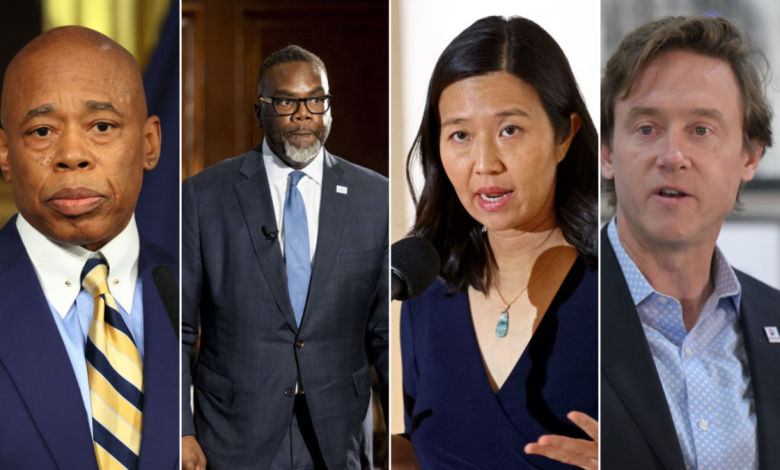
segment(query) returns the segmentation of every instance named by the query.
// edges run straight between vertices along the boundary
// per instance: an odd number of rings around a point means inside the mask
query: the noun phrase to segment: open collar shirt
[[[621,245],[614,217],[608,227],[608,235],[634,302],[668,402],[687,469],[758,469],[755,407],[747,354],[739,321],[741,288],[737,277],[720,250],[716,247],[712,263],[713,293],[707,300],[697,322],[690,332],[686,331],[680,302],[676,299],[658,292],[653,288]]]

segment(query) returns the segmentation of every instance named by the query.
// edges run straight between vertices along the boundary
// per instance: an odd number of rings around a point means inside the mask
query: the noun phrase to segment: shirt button
[[[689,345],[688,344],[685,348],[685,352],[687,356],[692,356],[693,354],[693,348]]]
[[[705,431],[705,432],[709,430],[709,424],[708,420],[704,419],[700,419],[698,423],[698,426],[701,431]]]
[[[66,280],[65,283],[66,286],[69,287],[71,286],[71,282],[70,280]]]
[[[293,388],[287,387],[284,392],[285,396],[289,397],[293,395],[294,391]]]
[[[302,349],[305,344],[305,342],[304,341],[299,339],[300,340],[297,340],[295,344],[297,349]]]

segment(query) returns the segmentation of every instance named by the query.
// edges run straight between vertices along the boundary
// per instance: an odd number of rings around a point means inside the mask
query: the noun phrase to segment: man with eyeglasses
[[[183,182],[182,222],[183,290],[182,329],[182,461],[184,469],[227,468],[315,469],[324,468],[354,469],[371,468],[372,431],[370,362],[375,364],[382,390],[382,404],[387,410],[388,343],[388,183],[384,177],[329,154],[323,147],[331,128],[331,99],[325,66],[317,56],[297,46],[289,46],[270,55],[261,65],[255,113],[265,137],[262,143],[244,155],[221,162]],[[189,356],[201,326],[201,336],[197,362],[191,366]]]

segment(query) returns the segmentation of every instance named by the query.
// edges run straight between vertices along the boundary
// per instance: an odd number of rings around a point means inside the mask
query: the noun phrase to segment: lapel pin
[[[780,343],[780,334],[777,327],[772,326],[770,327],[765,327],[764,329],[767,336],[769,342],[772,343]]]
[[[348,188],[344,186],[337,185],[336,191],[340,194],[347,194],[348,192]]]

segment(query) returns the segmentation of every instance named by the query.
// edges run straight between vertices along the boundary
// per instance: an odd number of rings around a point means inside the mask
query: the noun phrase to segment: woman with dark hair
[[[451,42],[438,60],[431,79],[422,123],[407,163],[408,181],[418,160],[426,181],[418,199],[410,182],[417,217],[410,235],[430,240],[443,260],[439,278],[424,294],[403,304],[401,326],[406,435],[393,437],[393,468],[420,465],[424,468],[551,468],[598,468],[598,411],[597,214],[598,178],[597,134],[565,55],[553,38],[534,22],[523,18],[487,17],[476,22]]]

